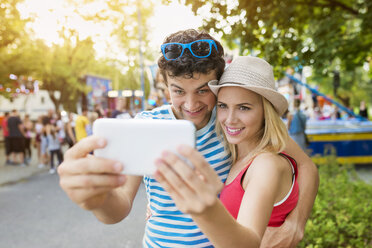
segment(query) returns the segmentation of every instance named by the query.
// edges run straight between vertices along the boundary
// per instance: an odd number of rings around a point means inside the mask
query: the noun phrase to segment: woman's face
[[[249,90],[239,87],[223,87],[218,91],[217,104],[217,118],[220,123],[223,130],[229,143],[234,144],[239,144],[243,142],[249,142],[256,141],[258,132],[262,129],[264,121],[264,113],[262,100],[261,96]]]

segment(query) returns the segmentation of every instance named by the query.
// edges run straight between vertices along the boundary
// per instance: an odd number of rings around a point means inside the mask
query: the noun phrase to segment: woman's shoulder
[[[259,154],[258,154],[252,162],[251,167],[255,167],[258,171],[259,170],[267,171],[268,169],[278,171],[278,172],[283,171],[288,169],[288,162],[284,157],[279,154],[270,152],[263,152]]]

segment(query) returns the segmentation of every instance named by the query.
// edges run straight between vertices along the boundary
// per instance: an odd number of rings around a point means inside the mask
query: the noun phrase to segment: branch
[[[352,14],[357,15],[360,13],[358,11],[353,9],[353,8],[348,6],[343,3],[339,2],[335,0],[326,0],[329,1],[331,4],[332,7],[332,4],[337,6],[345,10],[346,10]]]
[[[339,7],[345,10],[354,15],[358,15],[359,13],[358,11],[336,0],[324,0],[329,2],[323,4],[318,2],[308,1],[298,1],[295,3],[302,5],[308,5],[322,7],[329,7],[332,9]]]

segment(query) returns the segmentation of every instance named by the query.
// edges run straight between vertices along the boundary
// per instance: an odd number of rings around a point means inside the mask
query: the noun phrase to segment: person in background
[[[84,138],[87,137],[87,133],[86,131],[87,125],[89,125],[88,113],[88,109],[85,107],[83,107],[82,112],[82,114],[78,116],[75,122],[75,126],[76,142],[78,142]]]
[[[69,146],[70,149],[76,142],[75,131],[75,123],[73,118],[73,114],[71,113],[69,113],[68,117],[68,121],[65,126],[66,128],[66,142]]]
[[[49,118],[49,123],[54,125],[56,122],[55,110],[53,109],[49,109],[47,114],[48,120]]]
[[[25,143],[25,139],[26,135],[24,131],[24,127],[22,122],[20,118],[19,117],[17,110],[13,109],[15,110],[12,110],[11,115],[8,119],[7,124],[8,124],[10,147],[12,154],[12,160],[14,164],[18,164],[21,166],[27,166],[24,162]],[[16,158],[18,154],[18,162]]]
[[[103,118],[105,115],[105,113],[101,105],[102,104],[98,104],[98,103],[94,105],[94,112],[96,112],[98,116],[98,118]],[[110,116],[112,115],[108,115],[108,117]]]
[[[49,173],[53,175],[56,171],[54,163],[54,156],[56,155],[58,160],[58,164],[57,166],[63,162],[63,158],[61,150],[61,144],[60,140],[58,136],[58,128],[54,125],[48,124],[46,127],[46,131],[47,147],[50,154],[50,168]]]
[[[128,103],[126,98],[118,98],[115,110],[111,113],[111,118],[118,118],[118,116],[121,116],[122,119],[128,119],[132,117],[130,112],[128,109]]]
[[[24,119],[23,122],[25,135],[25,156],[24,161],[25,159],[25,164],[29,164],[31,161],[32,157],[31,144],[33,131],[34,127],[33,123],[30,119],[28,114],[26,114]]]
[[[62,119],[62,117],[60,112],[58,112],[57,115],[55,126],[56,127],[57,135],[60,141],[61,145],[63,145],[65,140],[66,135],[65,132],[65,125]]]
[[[92,112],[88,114],[88,118],[89,122],[86,126],[86,130],[87,136],[89,136],[93,134],[93,125],[94,121],[98,119],[98,114],[96,112]]]
[[[11,152],[9,140],[8,120],[9,116],[9,112],[5,112],[4,117],[1,124],[3,133],[5,149],[6,161],[6,165],[12,165],[12,160],[11,162],[9,155],[10,157]]]
[[[294,108],[293,113],[289,113],[287,117],[287,126],[289,133],[290,137],[304,150],[302,151],[306,151],[306,132],[305,134],[307,120],[305,114],[304,115],[300,109],[300,105],[301,103],[299,99],[295,99],[294,102]]]
[[[41,163],[39,164],[39,168],[41,168],[45,167],[48,163],[50,158],[49,154],[48,147],[47,130],[51,128],[50,126],[53,125],[49,122],[51,121],[50,117],[47,116],[49,115],[46,115],[42,117],[42,127],[40,139],[40,145]]]
[[[368,121],[368,109],[366,105],[365,101],[361,101],[360,104],[359,111],[359,115],[367,119]]]
[[[37,119],[36,123],[35,124],[35,137],[34,146],[37,150],[38,166],[39,168],[43,168],[45,166],[42,158],[41,151],[41,139],[43,127],[43,121],[42,123],[43,117],[41,114]]]

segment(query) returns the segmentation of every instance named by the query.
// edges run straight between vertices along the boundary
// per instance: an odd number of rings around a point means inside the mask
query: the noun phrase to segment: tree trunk
[[[48,89],[48,92],[49,96],[53,103],[55,108],[55,111],[56,113],[59,112],[60,100],[55,98],[54,93],[54,91],[49,91]]]

